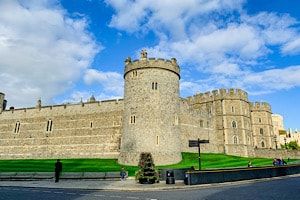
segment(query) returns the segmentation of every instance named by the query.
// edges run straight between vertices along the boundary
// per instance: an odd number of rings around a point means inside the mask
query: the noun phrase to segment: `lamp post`
[[[285,144],[285,149],[287,149],[286,138],[284,138]]]
[[[275,147],[277,150],[277,136],[275,134],[274,137]]]

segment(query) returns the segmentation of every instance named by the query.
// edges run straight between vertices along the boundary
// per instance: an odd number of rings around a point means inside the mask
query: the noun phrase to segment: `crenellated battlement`
[[[81,102],[73,104],[62,104],[46,106],[41,106],[41,101],[39,98],[38,103],[39,104],[35,107],[21,108],[13,108],[8,110],[4,110],[2,114],[12,113],[10,114],[12,115],[16,115],[21,117],[27,113],[26,117],[29,113],[38,113],[36,112],[43,113],[55,112],[60,113],[70,113],[72,112],[77,113],[81,113],[90,112],[95,109],[96,106],[100,111],[101,109],[106,110],[113,110],[117,108],[115,107],[119,107],[122,108],[123,104],[123,99],[117,99],[98,101],[93,101]]]
[[[173,72],[177,74],[179,77],[180,79],[180,69],[177,63],[177,62],[176,58],[172,58],[171,60],[166,60],[162,58],[154,59],[156,58],[147,58],[147,53],[144,49],[141,53],[141,55],[140,60],[133,60],[132,62],[130,57],[129,57],[125,60],[125,64],[124,77],[125,77],[127,73],[133,70],[149,68],[159,68],[168,70]]]
[[[223,88],[222,88],[218,90],[213,90],[208,92],[202,93],[197,94],[192,97],[188,97],[189,99],[189,101],[194,101],[194,103],[200,103],[213,101],[218,100],[228,99],[233,100],[239,100],[248,101],[248,93],[244,91],[241,89],[237,89],[229,88],[228,90]]]
[[[269,103],[265,102],[249,102],[251,112],[252,111],[265,111],[272,112],[271,109],[271,105]]]

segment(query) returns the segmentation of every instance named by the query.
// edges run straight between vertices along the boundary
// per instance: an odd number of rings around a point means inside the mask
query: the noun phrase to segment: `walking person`
[[[60,159],[57,159],[57,162],[55,164],[55,182],[59,182],[59,177],[62,170],[62,162],[61,164]]]

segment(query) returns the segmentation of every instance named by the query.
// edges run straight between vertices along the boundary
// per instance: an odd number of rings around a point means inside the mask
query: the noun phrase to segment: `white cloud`
[[[116,10],[116,14],[112,16],[110,26],[132,33],[136,32],[153,31],[158,34],[165,31],[174,38],[181,38],[185,34],[186,28],[185,26],[192,20],[198,21],[198,23],[203,23],[200,19],[204,21],[208,20],[204,17],[207,13],[216,12],[223,13],[225,9],[228,12],[241,9],[242,4],[245,0],[238,0],[234,1],[228,0],[212,0],[208,1],[202,0],[179,0],[175,1],[171,0],[163,0],[165,1],[157,0],[147,1],[139,0],[135,1],[127,0],[106,0],[106,3],[111,6]]]
[[[17,107],[35,106],[36,99],[41,98],[47,104],[53,103],[53,97],[64,92],[73,86],[75,81],[79,79],[81,72],[88,68],[92,61],[94,56],[101,48],[94,40],[92,35],[86,31],[88,24],[84,17],[73,19],[69,17],[64,9],[55,1],[49,1],[45,0],[41,1],[14,1],[0,1],[0,73],[1,77],[5,77],[6,81],[2,82],[1,92],[4,92],[8,98],[8,105],[13,105]]]
[[[105,72],[99,71],[95,69],[88,69],[84,71],[83,79],[84,83],[83,83],[75,90],[61,99],[56,100],[62,103],[71,103],[88,102],[93,95],[97,101],[116,99],[122,99],[124,94],[124,84],[123,75],[115,72]],[[89,89],[85,88],[81,88],[81,86],[85,86],[87,85]],[[97,89],[95,90],[92,89]]]
[[[148,50],[148,55],[167,58],[176,57],[182,70],[182,78],[186,81],[181,81],[181,88],[183,93],[213,87],[238,87],[252,91],[256,90],[261,93],[277,90],[300,86],[299,81],[294,79],[295,73],[299,78],[298,67],[287,67],[283,68],[269,63],[269,56],[275,54],[283,56],[288,55],[298,55],[300,51],[300,34],[297,28],[299,24],[296,19],[287,14],[262,12],[250,15],[243,9],[245,1],[198,1],[194,0],[186,1],[152,1],[107,0],[106,2],[114,8],[116,12],[111,21],[110,26],[130,33],[146,33],[152,31],[160,40],[156,46],[141,48]],[[189,71],[193,71],[193,83],[184,78],[191,78]],[[128,24],[128,14],[134,22],[133,24]]]
[[[92,83],[101,84],[99,85],[103,86],[103,90],[104,92],[108,92],[113,95],[118,96],[123,96],[124,88],[124,84],[123,75],[120,74],[115,72],[102,72],[94,69],[91,69],[87,70],[84,76],[84,79],[85,83],[90,84],[94,84]]]
[[[298,54],[300,53],[300,35],[299,38],[293,39],[295,40],[290,41],[283,46],[282,51],[285,54],[293,55]]]
[[[250,74],[245,77],[244,82],[246,84],[256,84],[261,87],[265,88],[278,90],[279,89],[289,89],[293,87],[299,87],[300,85],[300,78],[299,80],[300,74],[300,66],[293,66],[282,69],[277,69],[267,70],[262,72],[254,73]]]

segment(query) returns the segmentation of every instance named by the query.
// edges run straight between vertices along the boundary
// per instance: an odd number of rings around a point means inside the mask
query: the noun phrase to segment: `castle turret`
[[[41,103],[42,103],[40,98],[39,100],[38,98],[36,108],[41,109]]]
[[[151,152],[155,163],[158,165],[164,165],[177,163],[182,160],[181,154],[179,117],[180,113],[179,88],[180,70],[175,58],[170,61],[166,61],[162,59],[147,58],[147,52],[142,50],[140,60],[136,60],[132,62],[128,57],[125,62],[124,82],[124,113],[122,123],[122,133],[120,153],[118,161],[122,164],[131,165],[137,165],[139,160],[140,153],[145,152]]]
[[[221,152],[227,154],[242,156],[252,156],[254,153],[252,146],[252,142],[250,114],[248,99],[248,93],[240,89],[236,89],[230,88],[227,90],[223,88],[218,90],[214,90],[210,92],[202,93],[195,95],[193,99],[194,99],[193,106],[196,109],[200,109],[205,110],[212,115],[213,119],[214,134],[211,134],[209,140],[210,138],[211,147],[210,152]]]
[[[276,148],[276,143],[274,137],[272,117],[271,105],[265,102],[254,102],[256,103],[251,102],[250,104],[251,116],[251,121],[253,133],[254,142],[254,146],[258,148]]]
[[[3,98],[5,98],[5,94],[0,92],[0,113],[7,108],[6,107],[7,101]]]

